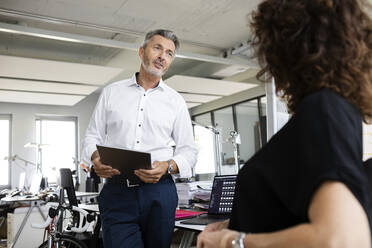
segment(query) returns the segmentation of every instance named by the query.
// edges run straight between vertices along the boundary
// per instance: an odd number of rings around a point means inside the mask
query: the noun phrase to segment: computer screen
[[[21,172],[19,178],[19,180],[18,189],[21,190],[24,188],[25,184],[26,172]]]
[[[42,177],[42,175],[38,173],[34,173],[32,178],[31,185],[29,191],[31,193],[35,195],[39,193]]]
[[[237,175],[229,175],[227,176],[217,176],[214,178],[211,195],[209,207],[208,212],[210,214],[229,214],[232,212],[232,208],[234,196],[236,179]]]

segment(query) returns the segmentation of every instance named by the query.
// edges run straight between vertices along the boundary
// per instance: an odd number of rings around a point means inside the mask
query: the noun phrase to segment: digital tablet
[[[133,173],[134,170],[141,169],[151,169],[151,153],[140,152],[132,150],[122,149],[116,148],[97,145],[97,149],[100,156],[101,162],[106,165],[109,165],[121,172],[121,174]]]

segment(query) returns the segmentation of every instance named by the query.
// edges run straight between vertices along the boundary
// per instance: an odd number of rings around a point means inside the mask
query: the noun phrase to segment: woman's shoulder
[[[353,116],[358,117],[358,120],[361,116],[359,110],[345,98],[334,91],[330,89],[322,89],[318,91],[308,95],[301,102],[298,107],[296,111],[296,115],[301,115],[304,113],[309,116],[317,116],[321,117],[332,116],[340,116],[338,117]]]

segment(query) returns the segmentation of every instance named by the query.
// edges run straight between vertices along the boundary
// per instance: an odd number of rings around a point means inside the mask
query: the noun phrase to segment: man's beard
[[[162,71],[155,70],[150,66],[150,62],[148,58],[144,52],[143,61],[141,58],[141,63],[146,72],[152,75],[160,78],[161,77],[165,74],[166,70],[162,70]]]

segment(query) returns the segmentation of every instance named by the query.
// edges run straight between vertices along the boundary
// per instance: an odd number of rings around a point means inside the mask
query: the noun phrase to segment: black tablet
[[[122,174],[133,173],[134,170],[141,169],[151,169],[151,153],[140,152],[132,150],[122,149],[116,148],[97,145],[98,152],[100,156],[101,161],[103,164],[112,166],[114,168],[119,170]]]

